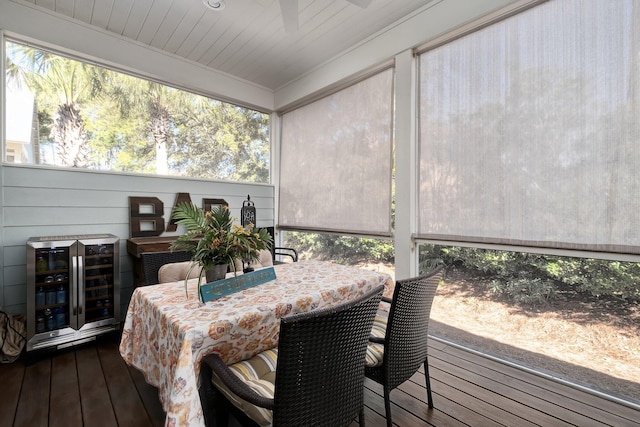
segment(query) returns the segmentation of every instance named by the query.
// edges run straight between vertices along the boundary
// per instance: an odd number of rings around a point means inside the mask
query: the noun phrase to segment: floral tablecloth
[[[303,261],[275,266],[277,279],[207,303],[200,303],[196,294],[197,278],[189,281],[189,295],[187,299],[183,281],[137,288],[133,293],[124,323],[120,352],[126,363],[142,371],[148,383],[158,388],[160,400],[167,414],[165,426],[205,426],[198,391],[198,377],[202,358],[211,353],[217,353],[228,363],[234,363],[251,357],[259,352],[277,346],[280,321],[282,316],[338,304],[361,295],[381,284],[386,285],[385,295],[392,295],[393,281],[388,274],[320,261]]]

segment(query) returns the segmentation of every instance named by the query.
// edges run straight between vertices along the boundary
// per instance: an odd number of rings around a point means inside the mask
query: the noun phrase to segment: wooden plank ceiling
[[[224,0],[227,6],[221,11],[210,11],[201,0],[11,0],[22,3],[30,3],[51,13],[63,15],[232,75],[274,90],[299,77],[335,56],[419,10],[441,0],[373,0],[363,9],[347,0],[298,0],[298,31],[285,31],[279,0]]]

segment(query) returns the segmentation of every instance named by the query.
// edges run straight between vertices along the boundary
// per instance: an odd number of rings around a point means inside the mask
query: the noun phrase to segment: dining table
[[[228,364],[248,359],[260,352],[277,346],[281,317],[336,305],[357,297],[380,285],[385,285],[385,296],[392,296],[394,282],[389,274],[325,261],[307,260],[274,266],[276,279],[203,303],[198,296],[198,279],[138,287],[133,292],[124,322],[119,351],[125,362],[141,371],[147,383],[157,388],[160,401],[166,413],[165,426],[204,426],[205,422],[199,394],[200,364],[205,355],[216,353]]]

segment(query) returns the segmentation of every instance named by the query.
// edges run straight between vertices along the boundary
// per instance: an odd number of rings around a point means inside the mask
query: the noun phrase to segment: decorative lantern
[[[248,197],[243,203],[241,210],[241,223],[244,228],[250,227],[255,227],[256,223],[256,209],[253,202],[251,202],[250,198],[250,194]]]
[[[248,195],[247,200],[243,202],[243,205],[241,209],[241,225],[245,228],[251,228],[255,227],[256,223],[256,209],[253,202],[252,203],[250,199],[250,195]],[[247,273],[255,270],[250,267],[250,261],[244,259],[242,260],[243,268],[243,272]]]

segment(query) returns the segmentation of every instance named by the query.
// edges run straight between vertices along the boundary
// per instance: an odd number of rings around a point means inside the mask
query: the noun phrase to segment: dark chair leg
[[[203,363],[201,367],[201,382],[202,384],[199,390],[200,398],[202,406],[206,427],[226,427],[228,424],[228,408],[226,403],[226,399],[211,383],[211,369],[208,364]]]
[[[364,404],[363,407],[360,412],[359,415],[359,425],[360,427],[364,427],[365,425],[364,408]]]
[[[425,359],[424,364],[425,379],[426,383],[426,387],[428,402],[428,408],[432,409],[434,407],[431,388],[429,371],[428,364],[428,359]]]
[[[229,418],[230,408],[228,407],[229,403],[227,402],[225,397],[223,396],[216,390],[218,401],[218,403],[215,408],[215,417],[214,419],[215,423],[214,427],[227,427],[229,424]]]
[[[385,414],[386,412],[387,427],[392,427],[391,411],[390,398],[390,391],[386,385],[385,384],[384,388]]]

